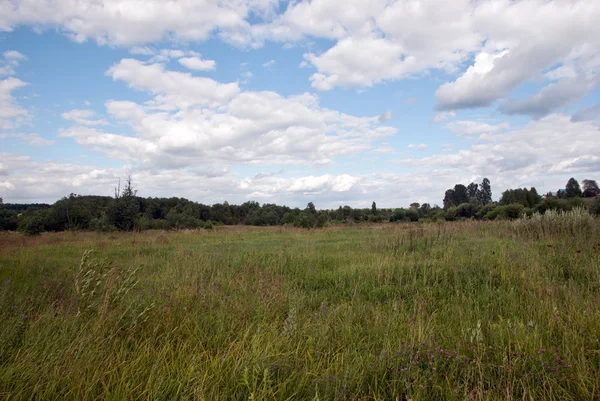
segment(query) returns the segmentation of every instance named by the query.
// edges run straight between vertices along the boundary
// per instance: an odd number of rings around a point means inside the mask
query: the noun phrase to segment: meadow
[[[521,221],[472,221],[437,223],[392,223],[326,227],[322,229],[227,227],[199,231],[123,233],[61,232],[28,237],[15,233],[0,233],[0,400],[534,400],[600,400],[600,232],[598,220],[586,214],[550,215]]]

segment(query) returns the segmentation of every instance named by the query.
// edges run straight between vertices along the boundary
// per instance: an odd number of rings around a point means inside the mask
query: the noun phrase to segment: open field
[[[121,233],[48,233],[35,237],[0,233],[0,399],[21,400],[29,399],[276,400],[434,400],[587,400],[600,399],[600,239],[597,221],[588,227],[578,225],[559,231],[520,227],[508,222],[465,222],[430,224],[389,224],[307,230],[287,228],[249,228],[223,227],[212,231]]]

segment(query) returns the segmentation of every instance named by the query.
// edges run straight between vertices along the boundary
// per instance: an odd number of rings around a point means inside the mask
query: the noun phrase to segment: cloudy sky
[[[319,209],[342,205],[399,207],[415,201],[441,204],[446,187],[490,178],[495,199],[507,188],[535,186],[540,193],[558,189],[572,176],[579,179],[600,179],[600,1],[585,0],[322,0],[285,2],[272,0],[6,0],[0,2],[0,196],[7,202],[52,202],[70,193],[111,195],[118,178],[131,174],[140,196],[180,196],[205,203],[254,201],[301,206],[312,200]]]

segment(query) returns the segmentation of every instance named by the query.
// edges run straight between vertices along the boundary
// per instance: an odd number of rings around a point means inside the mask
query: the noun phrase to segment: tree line
[[[583,190],[574,178],[570,179],[564,189],[540,197],[535,188],[510,189],[503,192],[499,202],[493,202],[490,179],[484,178],[482,183],[458,184],[444,193],[443,206],[413,203],[407,208],[378,208],[375,202],[368,208],[353,208],[349,206],[340,206],[336,209],[318,210],[311,201],[304,209],[249,201],[237,206],[226,202],[208,205],[177,197],[165,198],[145,198],[138,196],[129,177],[122,188],[116,186],[114,196],[86,196],[71,194],[52,204],[3,204],[0,197],[0,230],[17,230],[30,234],[36,234],[47,231],[83,230],[100,231],[125,231],[155,229],[165,230],[176,229],[212,229],[215,225],[290,226],[308,228],[317,228],[333,224],[354,224],[364,222],[389,222],[448,221],[464,219],[509,219],[536,212],[542,213],[550,209],[568,210],[576,206],[587,206],[595,215],[600,213],[600,191],[595,180],[583,180]],[[585,200],[596,197],[591,201]]]

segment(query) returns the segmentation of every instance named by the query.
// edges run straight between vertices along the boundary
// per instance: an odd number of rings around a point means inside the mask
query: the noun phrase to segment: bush
[[[562,199],[552,198],[548,198],[539,204],[535,206],[534,211],[541,213],[539,214],[543,214],[548,210],[552,210],[569,211],[573,208],[569,201]]]
[[[37,212],[24,217],[19,224],[19,230],[27,235],[38,235],[44,231],[44,219],[40,212]]]
[[[419,216],[418,211],[413,208],[411,208],[406,211],[406,217],[409,221],[414,222],[418,221],[419,220]]]
[[[325,225],[327,221],[326,215],[321,213],[318,216],[315,223],[315,227],[319,228],[323,228]]]
[[[494,210],[498,206],[494,203],[490,203],[488,204],[487,204],[482,207],[476,212],[475,217],[479,219],[484,219],[487,214]]]
[[[101,217],[92,219],[89,226],[90,230],[98,232],[108,232],[115,231],[116,227],[112,224],[106,214],[103,214]]]
[[[406,217],[406,213],[404,209],[396,209],[392,215],[389,220],[390,222],[405,221]]]
[[[525,209],[523,205],[518,203],[502,206],[498,206],[487,213],[484,217],[485,219],[489,220],[504,219],[508,219],[512,220],[516,219],[520,217],[524,214]]]
[[[458,208],[454,206],[451,206],[445,211],[444,216],[445,220],[448,221],[453,221],[457,220],[458,216]]]

